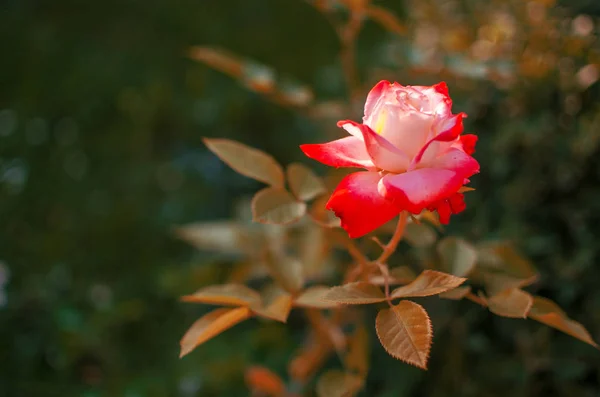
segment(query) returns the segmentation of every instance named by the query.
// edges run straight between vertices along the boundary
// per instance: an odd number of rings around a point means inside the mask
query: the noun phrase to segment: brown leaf
[[[360,324],[349,339],[349,348],[344,360],[345,366],[349,371],[358,375],[361,379],[365,379],[368,372],[369,364],[369,336],[365,326]]]
[[[487,299],[487,303],[490,311],[497,315],[512,318],[526,318],[533,304],[533,299],[531,294],[516,288],[506,290]]]
[[[390,296],[393,298],[416,297],[421,297],[435,295],[452,289],[457,287],[464,282],[467,278],[456,277],[452,275],[432,270],[424,270],[414,281],[407,285],[395,289]]]
[[[299,200],[306,201],[310,200],[326,192],[325,186],[322,180],[307,167],[305,165],[298,163],[292,163],[287,168],[287,177],[290,188],[292,192]]]
[[[265,183],[277,187],[283,187],[284,183],[284,173],[282,168],[276,160],[271,156],[259,150],[229,139],[204,138],[204,142],[209,149],[234,170],[242,175]]]
[[[329,198],[330,197],[323,197],[318,199],[311,205],[310,216],[315,222],[321,226],[328,228],[335,228],[341,226],[341,222],[339,218],[337,218],[333,212],[325,208],[325,206]]]
[[[387,30],[401,35],[405,34],[407,30],[406,28],[399,20],[396,16],[386,9],[382,7],[371,5],[367,7],[366,12],[369,18],[380,24],[382,26]]]
[[[537,274],[529,278],[520,278],[505,274],[496,272],[482,272],[483,283],[485,286],[486,291],[491,297],[507,290],[524,287],[530,285],[537,280]]]
[[[268,249],[265,256],[265,264],[274,280],[284,289],[292,294],[295,294],[302,289],[304,282],[304,270],[301,262],[295,258],[287,255],[278,250]]]
[[[440,299],[441,298],[453,300],[458,300],[462,299],[468,294],[472,291],[470,286],[465,286],[463,287],[458,287],[454,289],[439,294]]]
[[[266,318],[285,323],[286,322],[292,307],[292,298],[290,294],[276,287],[264,290],[262,296],[262,301],[264,302],[262,306],[255,306],[251,307],[254,313],[261,317]]]
[[[243,61],[240,59],[222,50],[218,49],[200,46],[195,46],[190,49],[190,57],[196,61],[201,62],[235,78],[241,77],[243,70]]]
[[[319,397],[352,397],[362,387],[363,381],[359,378],[353,375],[337,370],[330,370],[322,375],[317,382],[316,390]]]
[[[193,324],[180,341],[181,348],[180,357],[182,357],[189,353],[196,347],[224,331],[249,318],[251,314],[249,307],[239,307],[231,309],[221,308],[213,310],[199,319]]]
[[[555,303],[548,299],[536,296],[537,297],[533,297],[533,304],[529,313],[530,317],[542,323],[559,330],[567,334],[593,346],[598,348],[598,346],[583,325],[569,318]]]
[[[323,309],[334,308],[339,306],[337,303],[330,301],[324,299],[326,294],[330,291],[330,287],[324,286],[313,286],[308,288],[295,298],[294,305],[300,307]]]
[[[390,309],[381,310],[378,314],[376,320],[376,328],[377,334],[381,343],[385,349],[390,355],[407,363],[423,369],[427,369],[427,363],[432,341],[432,329],[430,320],[427,313],[423,307],[411,301],[403,300],[397,305]]]
[[[456,237],[447,237],[440,241],[437,247],[438,252],[444,264],[446,271],[459,277],[467,276],[473,269],[477,260],[477,252],[473,246],[464,240]]]
[[[332,287],[325,296],[325,300],[326,300],[342,304],[370,304],[385,301],[385,297],[380,288],[372,284],[364,282],[353,282],[340,286]]]
[[[416,279],[417,275],[410,267],[406,266],[401,266],[393,268],[389,271],[389,277],[388,281],[389,285],[407,284],[411,282]],[[385,285],[385,277],[380,274],[374,274],[369,277],[369,282],[376,285],[381,286]]]
[[[277,188],[265,188],[256,193],[251,203],[253,216],[253,221],[268,224],[288,224],[299,220],[306,213],[306,204],[302,202],[297,201],[290,193],[283,189]]]
[[[406,225],[404,237],[408,243],[415,247],[427,247],[436,242],[437,236],[435,232],[431,227],[424,223],[409,223]]]
[[[518,285],[521,287],[529,285],[535,281],[538,276],[537,272],[531,262],[526,259],[509,244],[504,242],[489,242],[478,245],[478,268],[498,274],[504,275],[507,279],[518,280],[525,284]],[[509,288],[513,288],[512,284]]]
[[[195,223],[186,225],[175,228],[174,232],[178,237],[199,249],[215,251],[225,253],[230,253],[237,254],[241,253],[239,245],[242,233],[241,228],[236,222],[224,221],[215,221],[217,222]]]
[[[327,340],[319,340],[321,341],[311,343],[307,346],[302,346],[302,347],[297,356],[294,357],[289,364],[288,371],[291,377],[298,382],[305,382],[314,375],[314,374],[324,363],[333,351],[333,345]]]
[[[184,296],[180,299],[185,302],[202,303],[220,305],[242,306],[261,305],[261,297],[257,292],[241,284],[224,284],[222,285],[214,285],[203,288],[190,295]]]
[[[279,397],[284,395],[286,391],[285,384],[281,378],[270,370],[261,366],[252,366],[245,371],[245,381],[248,388],[255,392],[261,393],[267,396],[274,397]]]

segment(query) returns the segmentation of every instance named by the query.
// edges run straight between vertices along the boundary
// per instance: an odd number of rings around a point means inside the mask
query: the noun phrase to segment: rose
[[[381,80],[368,94],[364,110],[363,125],[346,119],[337,123],[351,135],[325,144],[305,144],[300,147],[308,157],[333,167],[358,167],[368,170],[350,174],[341,181],[326,204],[327,209],[333,210],[350,237],[359,237],[374,230],[392,219],[404,210],[417,215],[424,209],[438,212],[441,222],[447,224],[451,215],[463,211],[466,207],[461,189],[469,181],[469,177],[479,172],[479,163],[471,156],[477,139],[474,135],[462,135],[464,113],[453,115],[451,111],[452,101],[448,94],[447,85],[443,82],[433,86],[406,86]]]

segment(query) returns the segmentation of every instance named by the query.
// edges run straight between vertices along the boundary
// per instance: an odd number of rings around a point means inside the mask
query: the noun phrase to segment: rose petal
[[[324,164],[335,167],[354,167],[365,168],[373,171],[375,167],[367,151],[363,140],[352,136],[337,140],[322,144],[306,144],[299,146],[305,155]]]
[[[369,154],[374,164],[379,168],[388,171],[397,173],[406,171],[410,163],[408,156],[404,152],[397,148],[386,139],[373,131],[369,126],[348,120],[338,121],[338,126],[345,129],[353,134],[360,130],[366,146],[366,150]]]
[[[379,101],[384,99],[387,90],[391,85],[389,81],[383,80],[374,86],[368,94],[365,104],[364,109],[365,118],[372,113],[376,105]]]
[[[414,158],[410,166],[413,167],[420,162],[426,152],[429,149],[433,142],[449,142],[454,140],[464,131],[463,118],[467,115],[464,113],[460,113],[444,121],[434,129],[442,131],[426,143]],[[434,145],[431,148],[432,152],[438,147]],[[426,157],[430,158],[434,156],[428,153]]]
[[[399,210],[407,210],[415,214],[420,213],[424,208],[429,207],[441,200],[449,197],[456,192],[463,184],[465,178],[461,174],[451,170],[430,168],[423,168],[400,174],[389,174],[383,177],[379,183],[379,190],[386,198],[394,203]]]
[[[460,174],[465,178],[467,178],[479,172],[480,167],[478,162],[472,157],[467,154],[463,151],[457,148],[450,148],[446,153],[427,163],[420,163],[421,168],[429,168],[446,169],[454,171]]]
[[[332,210],[341,221],[341,225],[348,233],[351,238],[360,237],[376,229],[389,221],[399,214],[398,209],[385,199],[378,191],[378,183],[382,177],[376,172],[356,172],[345,177],[339,184],[326,205],[326,208]]]
[[[470,155],[474,153],[475,151],[475,146],[478,139],[479,138],[475,135],[471,134],[466,134],[468,135],[464,135],[460,136],[460,142],[462,145],[463,150],[468,154]]]

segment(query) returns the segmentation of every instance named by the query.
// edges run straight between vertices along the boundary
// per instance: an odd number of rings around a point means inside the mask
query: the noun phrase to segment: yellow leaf
[[[323,181],[308,168],[304,165],[299,163],[292,163],[287,168],[286,172],[289,185],[292,192],[299,200],[306,201],[310,200],[326,192],[326,189]]]
[[[432,270],[424,270],[414,281],[407,285],[395,289],[390,296],[393,298],[416,297],[421,297],[435,295],[452,289],[457,287],[464,282],[467,278],[456,277],[452,275]]]
[[[282,168],[276,160],[271,156],[259,150],[229,139],[214,139],[204,138],[204,142],[209,149],[234,170],[242,175],[246,176],[276,187],[283,187],[284,183],[284,173]]]
[[[463,298],[472,291],[470,286],[465,286],[463,287],[458,287],[454,289],[439,294],[440,299],[441,298],[453,300],[459,300]]]
[[[497,315],[512,318],[526,318],[533,304],[533,299],[531,294],[516,288],[506,290],[487,299],[487,303],[490,311]]]
[[[193,324],[180,341],[181,348],[180,357],[182,357],[189,353],[196,347],[224,331],[249,318],[251,314],[249,307],[239,307],[232,309],[221,308],[212,311],[200,318]]]
[[[260,295],[255,291],[241,284],[224,284],[210,286],[200,289],[193,294],[181,297],[181,300],[185,302],[214,304],[219,305],[244,306],[256,305],[260,305],[261,301]]]
[[[332,287],[325,296],[325,300],[342,304],[370,304],[385,301],[385,297],[380,288],[372,284],[364,282],[353,282],[340,286]]]
[[[583,325],[569,318],[555,303],[548,299],[537,296],[533,298],[533,305],[529,313],[530,317],[542,323],[559,330],[567,334],[593,346],[598,348],[598,346]]]
[[[252,366],[245,371],[245,378],[246,384],[253,392],[257,392],[272,397],[277,397],[285,395],[286,388],[284,382],[279,376],[268,369],[260,366]]]
[[[318,397],[352,397],[362,387],[363,381],[355,376],[338,370],[332,370],[328,371],[320,377],[317,383],[316,389]]]
[[[308,288],[295,298],[294,305],[300,307],[323,309],[339,307],[337,303],[325,300],[325,295],[329,292],[330,288],[326,286],[313,286]]]
[[[290,193],[283,189],[277,188],[266,188],[256,193],[251,203],[253,216],[253,221],[268,224],[287,224],[298,221],[306,212],[306,204],[302,202],[297,201]]]
[[[427,369],[427,363],[432,341],[432,329],[430,320],[428,314],[422,306],[410,301],[404,300],[397,305],[390,309],[381,310],[378,314],[376,320],[376,329],[378,337],[382,345],[390,355],[409,364],[416,366],[423,369]]]
[[[447,237],[440,241],[437,247],[438,252],[444,264],[447,271],[452,274],[461,277],[467,276],[473,269],[477,260],[477,252],[474,247],[463,239],[452,237]]]

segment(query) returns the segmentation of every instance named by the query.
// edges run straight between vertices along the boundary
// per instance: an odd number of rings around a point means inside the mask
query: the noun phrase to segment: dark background
[[[338,56],[340,46],[332,27],[314,7],[301,0],[61,1],[0,0],[0,396],[247,396],[242,373],[248,364],[263,364],[285,377],[286,365],[303,331],[280,324],[250,322],[234,328],[179,361],[178,340],[202,309],[178,302],[178,297],[222,278],[227,266],[219,256],[197,251],[172,237],[172,225],[231,217],[236,200],[257,190],[261,185],[232,172],[204,148],[202,136],[233,138],[268,151],[284,164],[300,160],[322,173],[323,169],[302,158],[298,144],[325,141],[337,133],[334,126],[264,99],[228,77],[186,57],[191,45],[218,46],[271,67],[279,73],[313,88],[317,101],[342,100],[348,96]],[[544,1],[387,1],[374,2],[391,10],[408,29],[400,36],[368,20],[357,42],[359,75],[366,89],[383,76],[407,84],[431,84],[446,79],[457,111],[468,112],[467,131],[480,135],[477,155],[482,172],[472,180],[476,191],[468,194],[468,210],[455,218],[448,232],[474,239],[509,238],[537,265],[542,277],[530,290],[555,300],[600,339],[600,281],[598,236],[600,207],[600,109],[593,68],[600,65],[600,47],[595,33],[600,4],[594,0]],[[533,321],[501,319],[468,302],[456,302],[451,327],[438,326],[428,373],[390,359],[374,340],[367,396],[600,396],[600,355],[592,347]],[[486,43],[474,45],[489,33],[510,41],[485,57]],[[500,34],[481,29],[500,21]],[[481,72],[484,66],[503,73]]]

